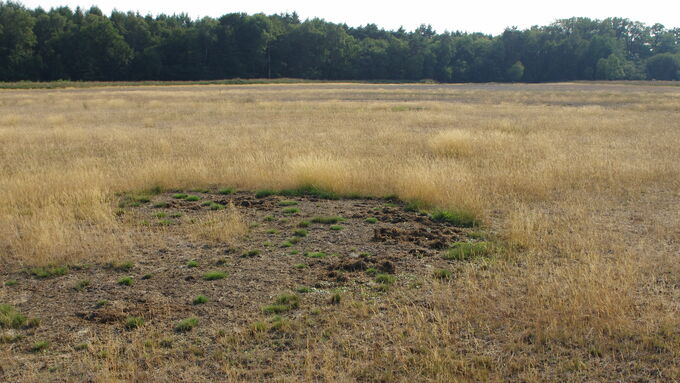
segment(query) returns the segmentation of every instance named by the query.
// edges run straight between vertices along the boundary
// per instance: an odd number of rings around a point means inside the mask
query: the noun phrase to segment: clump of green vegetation
[[[313,291],[311,288],[305,286],[301,286],[296,289],[296,292],[303,294],[305,293],[309,293]]]
[[[183,214],[179,212],[174,212],[170,214],[170,217],[173,218],[178,218],[182,217]]]
[[[377,274],[375,277],[375,282],[382,284],[388,284],[386,285],[392,284],[396,281],[395,277],[389,274],[388,274],[380,273],[382,274]]]
[[[371,217],[367,218],[365,220],[366,223],[373,224],[377,223],[377,218]]]
[[[166,218],[167,216],[167,214],[163,212],[158,212],[160,213],[155,214],[155,217],[160,219],[162,218]]]
[[[334,293],[331,297],[329,301],[329,303],[335,305],[340,304],[341,300],[341,294],[339,293]]]
[[[192,302],[195,305],[204,304],[208,302],[209,301],[208,298],[203,295],[198,295],[200,296],[195,297]]]
[[[44,351],[49,347],[49,343],[46,341],[37,341],[31,346],[30,351],[33,352],[40,352]]]
[[[337,217],[331,216],[329,217],[316,217],[312,218],[311,222],[313,223],[322,224],[336,224],[345,220],[341,217]]]
[[[211,281],[218,280],[222,279],[226,277],[226,273],[219,271],[210,271],[212,272],[208,272],[203,275],[203,279],[207,281]]]
[[[77,282],[74,288],[77,291],[82,291],[91,284],[89,280],[82,280],[78,282]]]
[[[130,261],[125,261],[127,262],[119,262],[121,263],[115,262],[111,262],[107,264],[107,267],[117,271],[127,271],[131,270],[134,266],[134,263]]]
[[[265,232],[268,234],[278,234],[279,232],[279,230],[275,229],[270,229]]]
[[[290,255],[296,255],[300,253],[300,251],[298,250],[292,250],[290,253]]]
[[[190,195],[185,198],[186,201],[198,201],[202,198],[200,196],[194,195]]]
[[[118,208],[132,207],[137,207],[142,205],[151,201],[151,196],[148,194],[128,194],[123,196],[123,197],[119,203]]]
[[[109,301],[107,300],[98,300],[95,304],[95,306],[96,308],[100,308],[108,305],[109,303]]]
[[[175,327],[175,331],[180,332],[186,332],[190,331],[195,327],[198,325],[198,319],[193,317],[189,318],[187,318],[177,323]]]
[[[235,189],[233,188],[222,188],[218,190],[218,193],[222,195],[229,195],[234,193],[235,191]]]
[[[323,258],[327,256],[327,254],[323,252],[307,252],[303,255],[306,257],[311,258]]]
[[[268,327],[266,323],[262,321],[257,321],[253,323],[252,323],[250,327],[252,333],[262,333],[266,331]]]
[[[174,224],[174,221],[166,219],[163,219],[158,221],[158,225],[163,226],[169,226]]]
[[[336,231],[344,230],[343,229],[343,227],[339,225],[334,225],[330,226],[330,229]]]
[[[281,245],[282,248],[292,247],[293,245],[294,244],[287,240],[285,241],[283,241]]]
[[[365,270],[365,271],[367,274],[372,276],[377,274],[378,273],[377,269],[373,267],[370,267]]]
[[[142,280],[148,280],[152,278],[153,276],[153,274],[146,274],[141,277]]]
[[[450,248],[444,253],[443,258],[447,260],[453,260],[464,261],[487,256],[492,252],[492,248],[489,242],[457,242],[452,244]]]
[[[484,232],[478,231],[472,231],[467,234],[468,237],[472,239],[482,240],[486,238],[487,236]]]
[[[221,204],[213,202],[211,202],[208,206],[210,210],[221,210],[225,209],[225,206]]]
[[[116,282],[120,285],[126,286],[130,286],[133,284],[133,280],[132,277],[122,277]]]
[[[132,330],[140,327],[144,324],[144,320],[140,317],[130,316],[131,317],[127,317],[124,323],[124,327],[128,330]]]
[[[273,190],[269,189],[263,189],[256,191],[255,196],[257,198],[263,198],[274,195],[277,193]]]
[[[305,237],[308,235],[308,231],[304,229],[296,229],[293,234],[294,236],[299,237]]]
[[[305,185],[297,188],[280,190],[276,194],[289,197],[294,196],[314,196],[323,199],[336,200],[341,197],[337,194],[329,191],[323,190],[317,187],[309,185]]]
[[[176,199],[184,199],[188,197],[188,195],[183,193],[176,193],[178,194],[173,194],[172,197]]]
[[[7,304],[0,304],[0,328],[17,329],[24,327],[32,327],[26,325],[29,324],[29,319],[15,310],[13,307]]]
[[[255,249],[244,252],[241,256],[241,257],[246,258],[254,257],[259,255],[260,253],[260,251],[256,249]]]
[[[4,281],[4,285],[8,287],[14,286],[17,285],[18,282],[15,280],[9,280],[5,282]]]
[[[68,273],[68,268],[65,266],[49,266],[45,267],[41,267],[30,269],[30,274],[39,279],[44,279],[58,276],[62,276]]]
[[[169,203],[168,203],[164,201],[160,201],[162,202],[158,202],[154,203],[153,207],[156,208],[168,208],[170,206]]]
[[[459,227],[464,227],[466,228],[479,226],[479,222],[477,218],[472,213],[462,210],[440,210],[433,212],[430,216],[431,219],[438,222],[446,222],[452,225]]]
[[[308,267],[308,265],[304,264],[297,264],[293,266],[297,269],[304,269]]]
[[[298,205],[298,203],[297,201],[289,200],[281,200],[283,201],[279,201],[278,204],[280,206],[294,206]]]
[[[271,305],[264,306],[262,309],[263,313],[277,314],[299,308],[299,296],[292,294],[282,294],[276,298],[275,303]]]
[[[309,227],[310,223],[311,222],[306,221],[302,220],[304,221],[300,221],[297,226],[301,228],[305,228]]]
[[[453,274],[451,271],[444,269],[436,269],[433,274],[434,278],[442,280],[447,280],[452,278]]]
[[[359,257],[363,258],[367,258],[371,257],[371,254],[367,252],[363,252],[359,254]]]
[[[268,215],[270,216],[265,216],[264,219],[265,222],[271,222],[276,220],[274,216]]]
[[[89,347],[88,343],[79,343],[73,347],[75,351],[83,351],[88,349]]]
[[[408,202],[407,202],[403,208],[407,211],[414,212],[418,212],[423,210],[428,205],[422,201],[418,200],[413,200]],[[386,206],[394,207],[398,206],[394,204],[386,204]]]
[[[296,214],[300,211],[298,208],[292,207],[288,207],[283,209],[282,210],[283,214],[286,215],[291,215]]]
[[[191,260],[186,263],[187,267],[192,268],[198,267],[198,262],[194,260]]]

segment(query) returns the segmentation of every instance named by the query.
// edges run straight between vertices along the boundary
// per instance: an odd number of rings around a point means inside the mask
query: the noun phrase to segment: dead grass
[[[442,209],[467,212],[504,240],[509,249],[503,257],[463,264],[450,281],[427,286],[426,304],[417,298],[419,291],[398,294],[386,312],[374,307],[355,308],[343,297],[342,307],[324,318],[323,332],[295,333],[301,344],[271,359],[279,368],[279,381],[419,380],[448,381],[642,380],[678,381],[680,312],[678,308],[680,199],[680,92],[609,86],[587,92],[549,88],[536,92],[525,87],[483,90],[462,88],[397,88],[386,91],[377,86],[302,86],[194,87],[42,91],[5,91],[0,94],[0,261],[34,266],[122,258],[134,242],[125,223],[115,219],[116,193],[160,188],[181,190],[226,185],[243,190],[278,189],[311,186],[341,194],[394,195]],[[101,357],[90,355],[77,363],[94,380],[195,377],[203,375],[192,363],[176,376],[169,373],[184,354],[144,348],[139,334],[155,331],[150,324],[124,335],[141,346],[129,349],[114,335],[101,340],[94,349],[107,352]],[[236,208],[231,206],[191,225],[190,234],[204,240],[227,241],[248,231]],[[267,365],[262,361],[228,360],[211,365],[233,380],[273,375],[247,367]],[[225,351],[239,355],[243,347],[268,348],[240,334]],[[0,349],[0,360],[11,369],[13,351]],[[395,102],[410,108],[394,112]]]

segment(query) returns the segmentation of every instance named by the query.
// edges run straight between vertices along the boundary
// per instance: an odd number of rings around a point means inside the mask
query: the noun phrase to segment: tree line
[[[96,7],[85,10],[78,8],[28,9],[18,3],[0,1],[0,81],[44,81],[67,80],[109,81],[164,80],[205,80],[235,78],[292,78],[338,80],[394,80],[411,81],[429,79],[441,82],[536,82],[582,80],[680,80],[680,28],[669,29],[660,24],[649,25],[623,18],[592,19],[576,18],[559,20],[547,26],[535,26],[528,29],[507,28],[502,34],[495,36],[479,33],[447,32],[437,33],[425,24],[413,31],[382,29],[373,24],[357,27],[333,23],[316,18],[302,21],[296,13],[271,15],[234,13],[215,18],[192,19],[185,14],[155,16],[115,11],[108,16]]]

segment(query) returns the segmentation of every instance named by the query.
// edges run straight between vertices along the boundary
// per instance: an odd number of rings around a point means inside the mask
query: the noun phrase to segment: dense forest
[[[372,24],[355,28],[318,19],[300,20],[297,14],[264,15],[228,14],[216,19],[207,17],[196,21],[184,14],[150,16],[115,11],[108,17],[95,7],[86,10],[63,7],[48,10],[27,8],[15,2],[0,2],[0,81],[30,80],[35,81],[76,80],[114,81],[119,80],[203,80],[233,78],[293,78],[339,80],[416,80],[429,79],[441,82],[489,82],[645,79],[680,80],[680,28],[669,29],[660,24],[650,26],[627,19],[613,18],[602,20],[579,18],[559,20],[547,26],[536,26],[526,30],[509,28],[497,36],[475,33],[448,32],[437,33],[427,25],[410,32],[402,29],[390,32]]]

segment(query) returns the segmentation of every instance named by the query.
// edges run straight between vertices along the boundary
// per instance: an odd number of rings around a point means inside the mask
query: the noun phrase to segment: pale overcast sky
[[[350,0],[329,2],[316,0],[290,0],[286,1],[266,0],[234,1],[225,2],[198,0],[189,1],[169,0],[144,1],[122,0],[23,0],[23,4],[31,9],[40,6],[46,9],[63,5],[86,8],[96,4],[107,15],[115,8],[121,11],[137,11],[144,15],[164,13],[169,14],[185,12],[194,18],[206,16],[214,17],[233,12],[260,13],[270,14],[296,11],[302,19],[317,17],[334,22],[357,26],[372,23],[387,29],[397,29],[402,26],[408,30],[413,30],[421,24],[431,24],[436,31],[463,31],[499,34],[507,27],[516,26],[522,29],[535,25],[545,25],[557,19],[578,16],[594,18],[622,17],[651,24],[658,22],[668,27],[680,27],[680,0],[652,0],[646,1],[616,0],[563,0],[559,1],[541,0],[481,0],[444,1],[422,0],[404,2],[392,1],[364,1]]]

